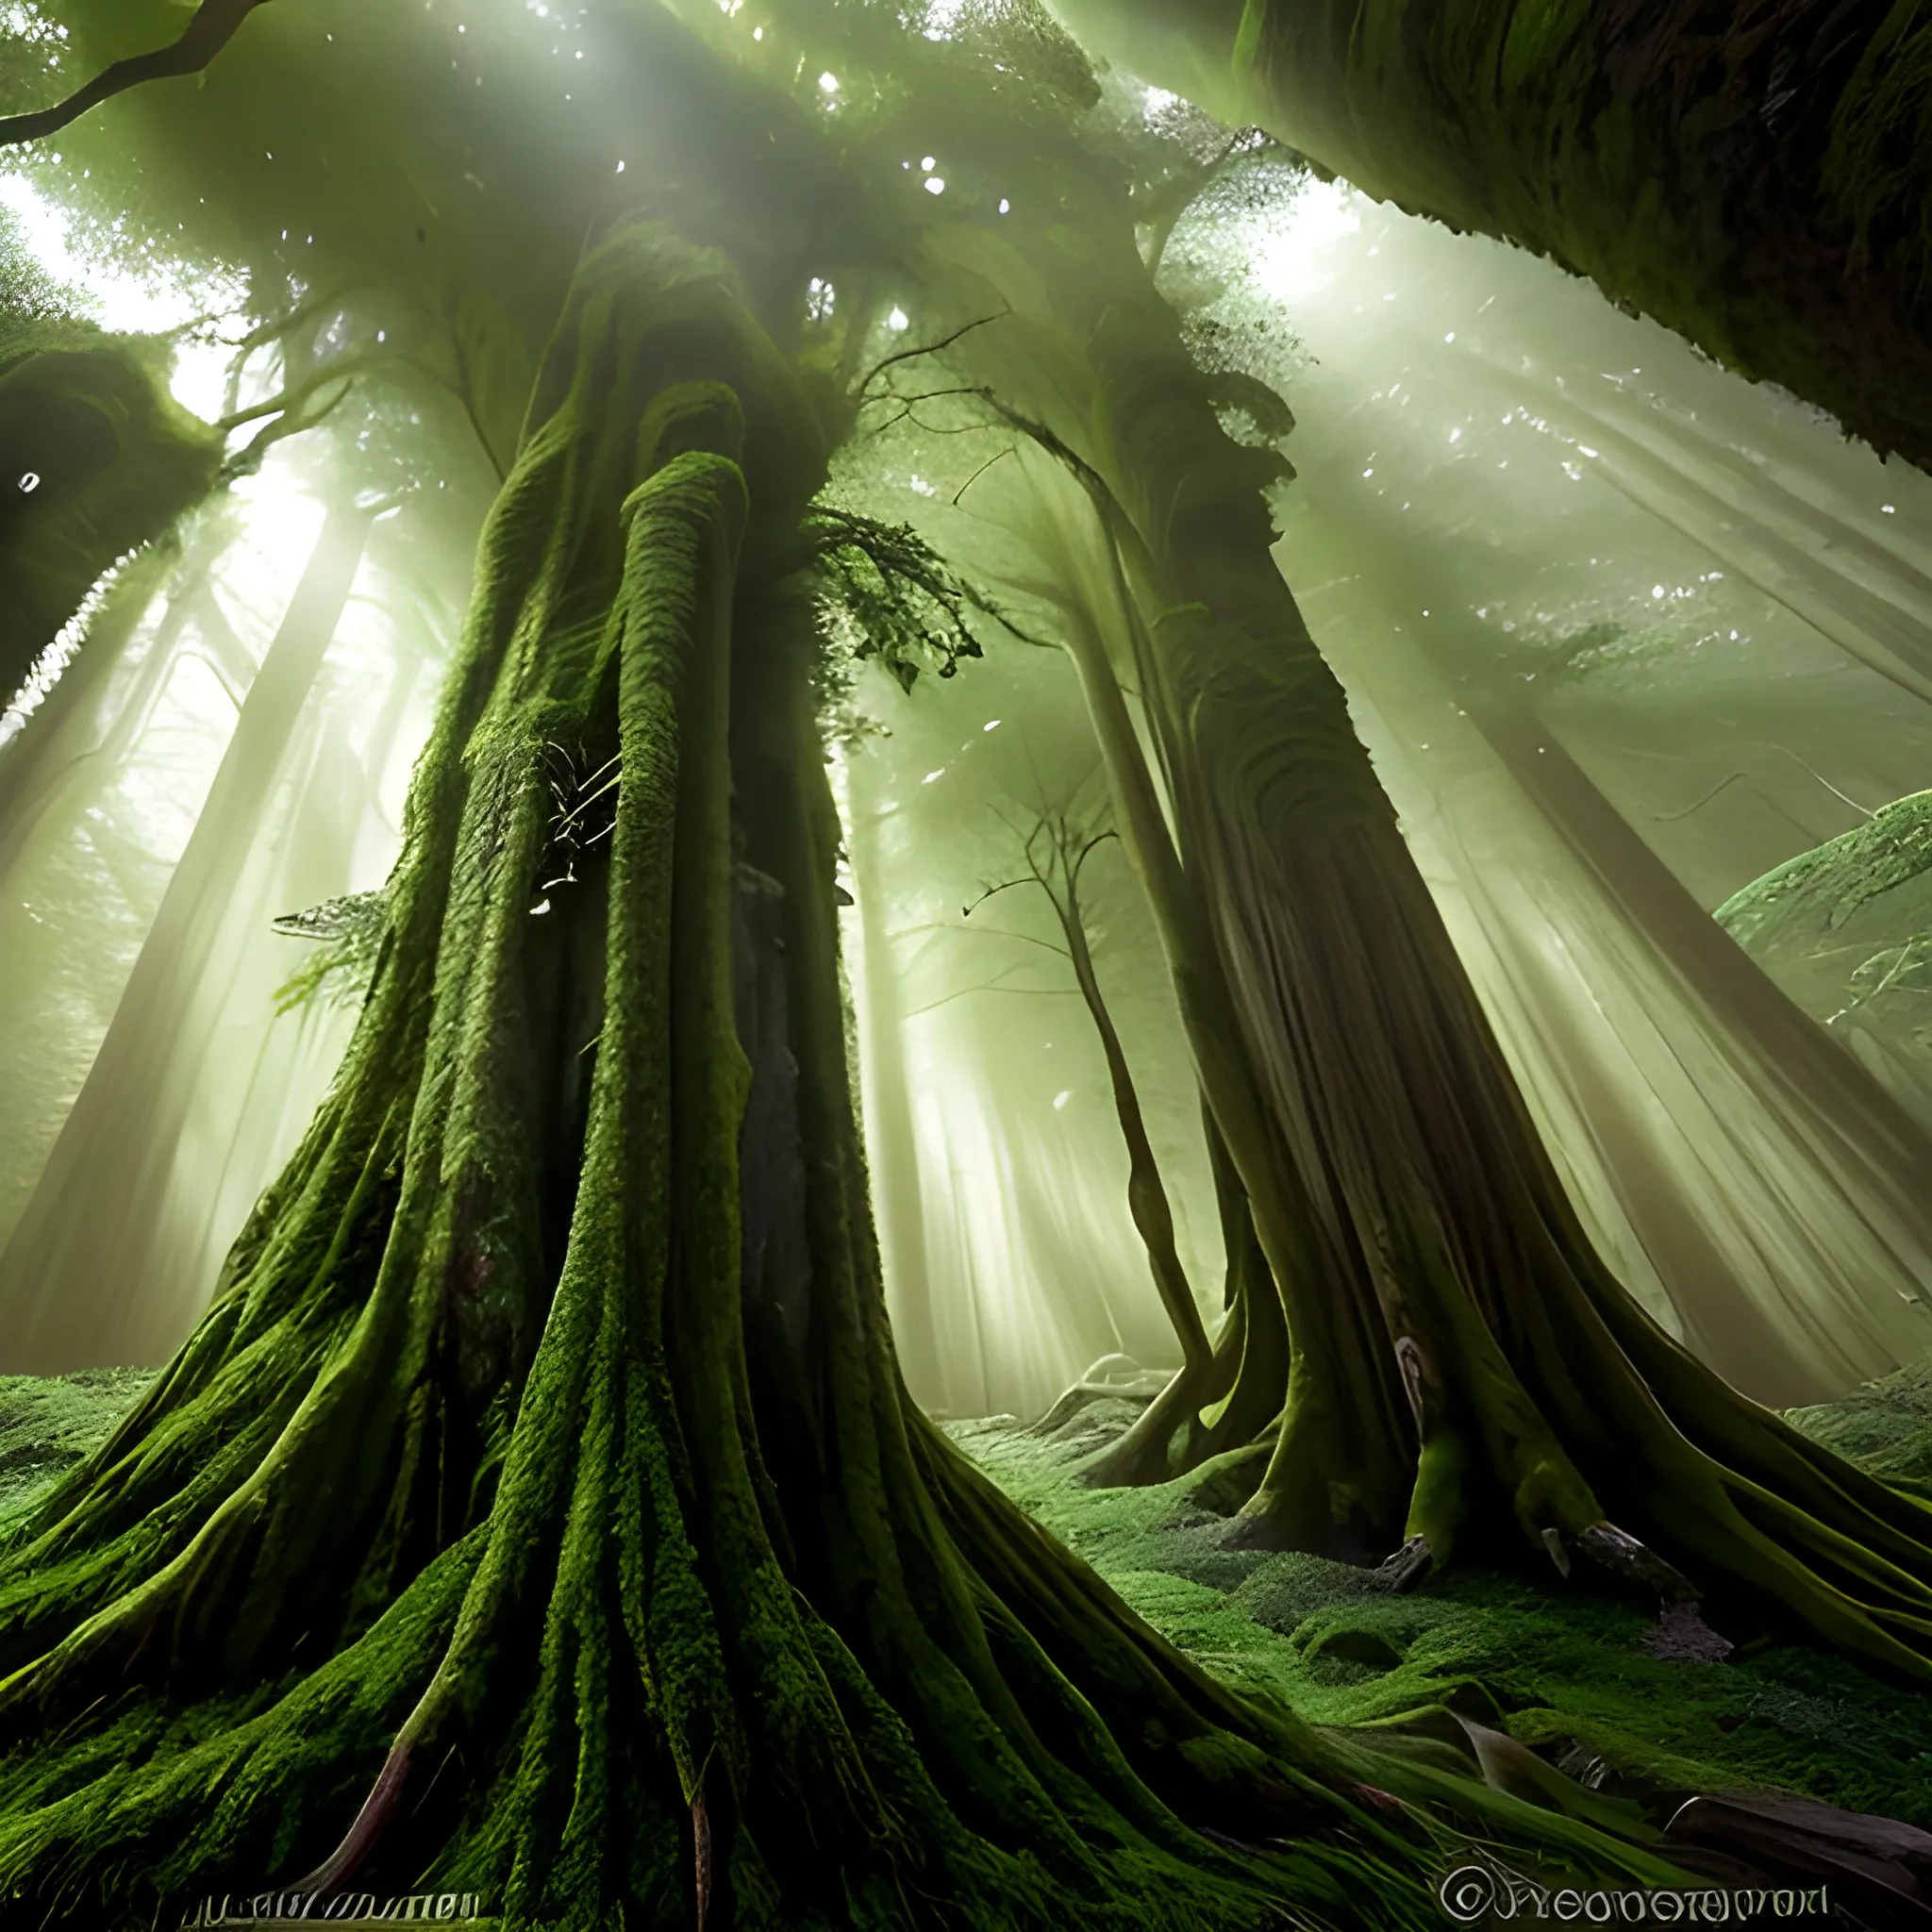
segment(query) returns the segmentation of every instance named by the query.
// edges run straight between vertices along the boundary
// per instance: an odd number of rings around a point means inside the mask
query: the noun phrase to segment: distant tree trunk
[[[1652,315],[1743,376],[1780,383],[1886,453],[1932,465],[1932,310],[1924,294],[1932,241],[1922,215],[1932,190],[1932,145],[1924,103],[1932,62],[1932,21],[1890,0],[1727,0],[1720,7],[1607,5],[1557,10],[1495,0],[1051,0],[1089,50],[1190,98],[1232,125],[1256,124],[1371,194],[1464,229],[1514,241],[1593,279],[1618,304]]]
[[[879,851],[881,805],[873,774],[876,764],[861,746],[849,762],[851,803],[849,834],[862,934],[863,1006],[859,1025],[869,1133],[872,1189],[886,1279],[891,1291],[895,1349],[913,1397],[928,1409],[950,1407],[943,1395],[948,1382],[934,1319],[917,1130],[906,1062],[898,965],[886,907],[886,882]]]
[[[187,1229],[171,1232],[166,1221],[184,1124],[223,1005],[220,991],[238,885],[252,862],[261,862],[258,841],[297,724],[346,605],[372,525],[369,511],[333,509],[247,695],[192,836],[179,859],[112,1022],[24,1216],[0,1257],[6,1363],[12,1372],[48,1374],[113,1363],[150,1363],[166,1358],[182,1331],[196,1284],[182,1277],[199,1248]]]
[[[325,986],[291,1011],[281,1005],[299,952],[270,924],[275,916],[339,901],[368,881],[394,851],[381,791],[419,684],[442,670],[410,628],[392,633],[392,656],[368,680],[389,679],[389,691],[360,690],[341,663],[326,663],[285,768],[286,808],[274,813],[274,850],[244,882],[225,944],[236,948],[233,989],[207,1048],[220,1074],[195,1083],[170,1217],[166,1252],[176,1257],[182,1289],[172,1333],[142,1313],[154,1350],[173,1354],[201,1318],[236,1234],[306,1132],[353,1030],[358,985]],[[245,1084],[235,1075],[245,1055],[249,1070]]]

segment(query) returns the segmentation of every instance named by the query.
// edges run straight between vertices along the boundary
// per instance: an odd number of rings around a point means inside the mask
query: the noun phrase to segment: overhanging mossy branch
[[[176,42],[151,52],[115,61],[54,107],[0,119],[0,145],[25,143],[54,134],[113,96],[150,81],[200,73],[220,54],[248,16],[267,0],[205,0]]]

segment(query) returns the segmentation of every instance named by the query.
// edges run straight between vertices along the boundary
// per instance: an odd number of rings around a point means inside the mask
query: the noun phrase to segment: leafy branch
[[[983,651],[969,624],[969,612],[1007,625],[1006,617],[991,600],[957,574],[909,525],[891,525],[841,508],[818,506],[805,522],[827,629],[858,661],[876,661],[908,691],[924,669],[950,679],[961,659],[981,658]]]

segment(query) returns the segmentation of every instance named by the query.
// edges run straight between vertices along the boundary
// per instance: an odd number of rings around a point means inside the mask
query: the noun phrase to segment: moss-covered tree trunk
[[[1519,0],[1051,0],[1085,45],[1235,125],[1257,124],[1377,198],[1534,249],[1595,280],[1615,302],[1654,316],[1742,375],[1781,383],[1887,453],[1932,463],[1932,312],[1925,301],[1932,147],[1924,100],[1932,67],[1932,25],[1916,7],[1885,0],[1730,0],[1720,6],[1550,7]]]
[[[1020,573],[1055,605],[1090,699],[1124,841],[1147,884],[1201,1076],[1281,1298],[1293,1354],[1277,1424],[1240,1479],[1255,1484],[1245,1513],[1252,1535],[1370,1561],[1401,1550],[1395,1579],[1459,1550],[1524,1551],[1567,1574],[1579,1553],[1677,1600],[1704,1591],[1727,1614],[1755,1620],[1766,1600],[1843,1644],[1924,1674],[1932,1657],[1932,1511],[1824,1453],[1697,1361],[1642,1313],[1590,1245],[1531,1120],[1327,670],[1275,566],[1264,491],[1282,472],[1273,452],[1238,447],[1218,426],[1216,385],[1187,358],[1174,318],[1147,285],[1124,211],[1095,200],[1084,228],[1014,229],[1014,242],[947,239],[953,268],[983,278],[957,298],[963,315],[1011,312],[948,351],[1020,452],[1002,489],[1032,491],[1015,518],[1036,559]]]
[[[106,1450],[6,1532],[0,1581],[0,1887],[58,1924],[121,1926],[200,1889],[398,1890],[415,1881],[475,1894],[509,1926],[1257,1925],[1284,1909],[1327,1924],[1430,1922],[1397,1843],[1330,1790],[1351,1775],[1313,1734],[1222,1689],[1159,1641],[974,1472],[906,1400],[887,1332],[847,1077],[835,941],[836,823],[813,708],[814,633],[798,521],[821,475],[825,430],[721,274],[652,230],[630,230],[586,260],[539,384],[524,445],[487,527],[466,639],[414,786],[377,974],[340,1078],[306,1142],[237,1245],[216,1307]]]

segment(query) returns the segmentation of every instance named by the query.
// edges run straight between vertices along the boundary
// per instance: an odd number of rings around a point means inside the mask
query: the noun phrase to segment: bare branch
[[[1010,879],[982,890],[981,893],[972,904],[962,908],[961,918],[969,918],[977,908],[988,900],[1008,890],[1037,883],[1037,877],[1030,875],[1025,878]]]
[[[1052,953],[1060,958],[1071,959],[1072,956],[1065,948],[1033,935],[1016,932],[1005,928],[971,927],[941,921],[899,929],[891,935],[894,939],[917,932],[945,932],[999,938],[1030,944]],[[962,908],[962,916],[970,916],[974,908]],[[1031,880],[1008,882],[1015,884],[1031,884]]]
[[[922,1016],[957,999],[983,992],[994,991],[1010,996],[1079,996],[1078,987],[1052,988],[1030,988],[1007,986],[1000,983],[1006,975],[1002,974],[990,981],[958,990],[906,1013],[903,1017],[908,1020]]]
[[[1080,872],[1087,859],[1097,847],[1110,840],[1117,840],[1119,835],[1116,829],[1110,827],[1091,837],[1071,858],[1067,858],[1067,848],[1063,848],[1062,862],[1066,865],[1071,887],[1076,887]]]
[[[1867,820],[1874,816],[1873,810],[1864,807],[1827,780],[1801,757],[1783,744],[1777,744],[1772,747],[1791,759],[1821,786]]]
[[[297,398],[279,398],[279,411],[273,422],[223,464],[219,479],[225,484],[258,470],[268,450],[279,441],[316,426],[344,402],[354,388],[353,378],[330,373],[305,386]],[[309,408],[310,398],[331,380],[338,382],[337,391],[319,407]]]
[[[284,314],[268,319],[240,338],[225,341],[225,345],[237,350],[244,357],[256,350],[284,339],[309,321],[341,307],[344,300],[361,285],[353,281],[333,286],[322,293],[303,300]]]
[[[152,80],[181,76],[203,71],[231,40],[248,15],[268,0],[204,0],[177,40],[158,50],[114,62],[60,103],[44,109],[0,118],[0,146],[38,141],[58,131],[114,95]]]
[[[1009,307],[994,314],[982,317],[963,325],[939,341],[896,352],[884,358],[866,376],[859,387],[858,396],[863,400],[872,385],[885,370],[901,362],[941,353],[971,332],[1011,314]]]
[[[1742,770],[1733,772],[1692,804],[1676,812],[1649,814],[1655,823],[1674,823],[1690,816],[1712,801],[1731,785],[1746,779],[1748,774]]]
[[[978,466],[973,474],[955,494],[951,500],[952,507],[958,507],[967,491],[1001,459],[1015,453],[1015,445],[1008,444]]]
[[[371,356],[357,356],[341,358],[290,390],[246,408],[236,410],[218,420],[213,427],[225,433],[267,416],[291,414],[299,411],[311,396],[331,382],[344,381],[387,358]]]

